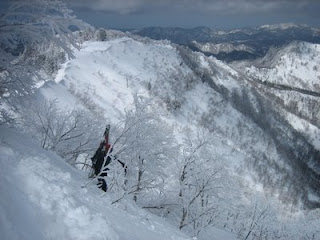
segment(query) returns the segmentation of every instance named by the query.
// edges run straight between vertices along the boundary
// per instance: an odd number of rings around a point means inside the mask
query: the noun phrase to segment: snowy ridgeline
[[[53,153],[39,148],[35,142],[27,136],[10,129],[1,127],[0,155],[1,159],[0,173],[1,177],[0,186],[1,191],[0,206],[0,227],[1,239],[15,240],[60,239],[108,239],[112,240],[121,239],[135,239],[139,240],[160,239],[190,239],[173,227],[168,225],[165,221],[127,202],[116,206],[112,206],[108,196],[101,197],[101,191],[93,184],[85,188],[80,188],[87,180],[86,174],[73,168]],[[221,231],[216,230],[215,234],[220,234],[220,238],[212,234],[212,239],[236,239],[225,232],[223,236]]]
[[[242,51],[252,53],[254,52],[254,49],[250,47],[243,44],[235,45],[237,44],[225,43],[221,43],[217,44],[213,43],[199,43],[195,41],[193,41],[192,44],[203,52],[206,53],[216,54],[223,53],[230,53],[234,51]]]
[[[200,232],[197,239],[235,239],[235,236],[211,227],[202,230],[206,220],[214,225],[235,232],[242,239],[263,234],[271,239],[276,237],[298,239],[302,236],[316,232],[317,221],[306,221],[296,227],[299,217],[288,224],[282,217],[281,205],[270,196],[270,202],[264,200],[262,187],[251,179],[259,177],[245,168],[244,164],[267,164],[261,161],[260,153],[269,152],[267,157],[281,164],[270,139],[249,120],[237,111],[216,92],[198,78],[175,47],[169,43],[145,40],[136,40],[127,36],[103,42],[84,42],[80,51],[74,50],[75,58],[66,62],[58,72],[54,80],[38,82],[35,100],[48,101],[55,99],[56,110],[48,113],[59,114],[77,109],[88,111],[85,115],[93,117],[84,120],[96,125],[92,118],[111,122],[112,126],[122,124],[134,108],[137,113],[136,97],[140,97],[153,105],[140,105],[141,114],[150,108],[167,126],[157,125],[157,132],[144,125],[138,131],[147,131],[139,141],[141,153],[148,159],[145,180],[154,180],[149,176],[157,176],[166,183],[163,189],[156,185],[144,185],[160,192],[167,190],[166,194],[160,195],[155,199],[151,191],[141,192],[138,198],[140,206],[145,206],[154,200],[165,200],[157,203],[159,207],[170,205],[167,212],[158,213],[175,224],[184,227],[187,221],[183,214],[187,211],[190,218],[198,219],[201,209],[192,205],[194,193],[198,193],[201,182],[213,178],[205,192],[205,197],[210,196],[204,221],[198,221]],[[100,239],[137,239],[174,239],[185,238],[179,233],[175,235],[173,228],[157,227],[161,224],[168,226],[162,219],[140,209],[125,198],[116,207],[110,204],[117,197],[109,193],[100,198],[101,193],[93,183],[86,188],[79,187],[88,180],[86,174],[82,174],[64,163],[55,155],[35,147],[23,150],[25,139],[16,148],[14,143],[27,137],[13,136],[17,134],[2,128],[3,135],[1,152],[6,160],[2,169],[13,169],[2,174],[9,182],[23,188],[1,187],[15,195],[25,192],[24,199],[29,203],[26,211],[21,211],[25,219],[33,219],[44,224],[43,228],[38,228],[31,233],[45,238],[80,239]],[[237,80],[238,73],[223,63],[212,58],[207,58],[200,54],[191,54],[189,58],[195,58],[200,69],[205,73],[209,72],[214,78],[215,83],[231,89],[241,89],[241,85]],[[188,134],[182,130],[186,127],[201,136],[201,129],[198,123],[207,124],[215,130],[209,148],[200,149],[201,154],[191,154],[197,146],[193,138],[188,142],[183,142]],[[9,202],[4,198],[1,211],[4,232],[10,236],[16,231],[27,235],[26,229],[16,216],[15,208],[6,208]],[[163,144],[170,150],[177,149],[170,158],[155,157],[158,146],[151,135],[156,132],[157,138],[166,132],[168,126],[173,127],[172,135],[180,145]],[[45,149],[53,150],[60,155],[66,155],[65,147],[54,136],[53,142],[43,141],[37,129],[28,128]],[[48,106],[41,112],[39,107],[28,106],[26,115],[30,127],[40,123],[36,116],[32,116],[29,108],[40,114],[47,114]],[[121,159],[132,165],[129,169],[138,169],[140,157],[136,159],[129,155],[121,155]],[[94,138],[91,151],[86,153],[92,154],[99,141]],[[134,144],[138,141],[129,137],[122,143],[127,144],[132,140]],[[85,130],[95,133],[100,131],[99,127]],[[198,171],[188,176],[188,171],[196,167]],[[270,168],[270,175],[277,179],[277,175]],[[176,183],[182,176],[184,180],[180,186]],[[111,135],[113,143],[119,131]],[[171,204],[172,198],[174,202],[181,201],[179,206]],[[135,177],[134,172],[130,182],[134,186]],[[18,227],[14,231],[10,226],[10,222]],[[185,198],[177,198],[181,190]],[[66,118],[54,115],[54,120]],[[15,183],[23,178],[23,184]],[[165,169],[159,163],[165,163]],[[317,196],[308,196],[317,200]],[[239,178],[239,171],[244,177]],[[17,207],[23,203],[16,202]],[[18,160],[15,156],[23,157]]]

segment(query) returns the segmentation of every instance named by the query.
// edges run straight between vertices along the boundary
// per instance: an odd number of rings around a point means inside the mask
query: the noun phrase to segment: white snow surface
[[[78,107],[83,105],[90,109],[93,105],[99,112],[104,112],[105,118],[113,121],[117,121],[124,111],[129,108],[133,101],[133,94],[138,91],[140,95],[148,95],[146,88],[147,83],[154,84],[155,80],[169,78],[170,74],[175,74],[177,68],[184,69],[184,75],[191,71],[186,67],[180,66],[180,62],[175,49],[171,45],[162,43],[144,44],[127,37],[123,37],[105,42],[85,42],[81,50],[75,52],[75,59],[69,61],[61,67],[55,79],[56,84],[61,85],[69,91],[73,96],[67,98],[72,98],[76,97],[77,101],[71,100],[61,100],[67,102],[70,108]],[[53,88],[46,85],[39,90],[47,99],[61,99],[59,91],[50,89],[44,90],[44,88]],[[69,94],[63,94],[64,98]],[[160,88],[167,88],[165,85]]]
[[[298,43],[292,43],[281,49],[273,56],[272,50],[258,63],[246,67],[246,73],[254,79],[258,79],[261,81],[267,81],[278,84],[282,84],[313,91],[320,91],[320,70],[319,66],[320,62],[320,45],[303,42]]]
[[[127,202],[113,207],[107,195],[101,196],[101,191],[93,184],[84,188],[80,186],[87,181],[86,175],[70,166],[54,153],[41,149],[28,137],[19,133],[14,130],[1,127],[0,158],[0,188],[1,194],[0,203],[0,231],[1,239],[19,240],[65,239],[79,239],[130,240],[137,239],[141,240],[158,239],[167,240],[171,239],[180,240],[188,238],[164,220],[138,208],[132,204]]]

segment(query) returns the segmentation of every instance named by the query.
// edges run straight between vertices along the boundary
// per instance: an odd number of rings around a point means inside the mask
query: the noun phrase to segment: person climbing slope
[[[105,178],[107,175],[107,170],[109,170],[106,165],[109,165],[111,161],[111,156],[110,154],[112,151],[111,145],[109,143],[109,136],[110,126],[109,123],[106,127],[104,134],[104,139],[100,144],[93,157],[91,158],[92,162],[92,166],[94,170],[94,174],[97,176],[98,182],[98,187],[102,189],[102,190],[106,192],[107,190],[107,184]]]

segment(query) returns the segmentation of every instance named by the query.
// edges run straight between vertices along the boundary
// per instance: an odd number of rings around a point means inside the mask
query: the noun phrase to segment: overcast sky
[[[256,26],[266,24],[289,23],[294,23],[307,24],[313,26],[320,26],[320,0],[62,0],[68,2],[69,7],[73,9],[75,14],[82,19],[97,27],[114,28],[138,28],[152,26],[160,26],[181,27],[188,28],[200,26],[206,26],[216,28],[232,28]],[[0,4],[6,2],[12,0],[0,0]]]
[[[315,26],[320,26],[320,0],[69,0],[72,8],[79,17],[98,27],[119,28],[137,28],[151,26],[193,27],[200,26],[205,26],[217,28],[230,28],[252,26],[267,24],[286,23],[300,23]]]

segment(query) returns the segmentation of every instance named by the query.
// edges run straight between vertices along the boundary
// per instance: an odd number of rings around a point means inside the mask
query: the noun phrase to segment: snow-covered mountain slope
[[[180,132],[187,127],[197,131],[200,123],[210,122],[210,129],[214,128],[217,134],[215,144],[227,162],[224,166],[232,171],[237,168],[242,167],[248,155],[245,151],[240,150],[242,144],[240,138],[246,138],[253,146],[246,146],[251,149],[258,148],[265,148],[266,143],[256,142],[237,130],[235,126],[245,118],[205,83],[197,76],[180,55],[179,49],[167,42],[137,40],[127,37],[123,37],[104,42],[86,42],[80,51],[74,53],[76,58],[67,62],[59,71],[54,81],[46,82],[35,94],[48,100],[56,99],[61,109],[68,110],[75,108],[86,109],[115,125],[122,121],[126,111],[134,107],[133,102],[134,96],[137,94],[151,100],[157,108],[157,113],[165,122],[174,127],[177,140],[179,143],[184,135]],[[264,135],[262,131],[256,131],[253,126],[245,124],[244,128],[251,132],[256,132],[258,136]],[[238,84],[231,78],[226,83],[230,89],[238,88]],[[199,55],[199,63],[205,67],[210,67],[204,56]],[[233,70],[218,62],[219,70],[227,72]],[[212,111],[217,114],[213,120]],[[227,116],[231,113],[233,116],[232,120]],[[232,153],[236,148],[239,153]],[[225,138],[222,143],[221,138]],[[227,160],[226,155],[230,156]]]
[[[245,74],[254,81],[259,84],[264,91],[273,96],[275,101],[279,102],[284,110],[283,115],[291,124],[294,128],[302,134],[318,149],[320,149],[320,140],[319,136],[320,130],[319,114],[320,98],[320,72],[319,68],[320,60],[320,45],[303,42],[295,42],[279,49],[273,49],[262,59],[251,62],[245,62],[235,63],[234,66]]]
[[[246,124],[242,127],[251,133],[241,131],[234,127],[248,119],[237,111],[206,83],[186,64],[179,49],[166,42],[143,41],[126,37],[104,42],[86,42],[80,52],[75,52],[76,58],[68,62],[60,69],[54,82],[48,82],[39,89],[38,93],[47,99],[57,99],[62,108],[84,107],[116,124],[121,121],[125,111],[133,107],[133,98],[136,92],[152,100],[158,106],[158,110],[164,120],[174,125],[177,130],[187,127],[197,129],[201,121],[206,124],[217,133],[216,145],[219,150],[230,154],[227,166],[242,166],[247,155],[246,151],[263,150],[267,144],[268,140],[264,139],[257,141],[250,139],[249,135],[255,132],[258,138],[264,135],[263,131],[256,130],[252,123]],[[227,66],[213,58],[209,62],[202,54],[194,56],[201,70],[211,71],[212,66],[220,74],[214,78],[218,85],[226,86],[232,91],[241,88],[236,79],[237,73]],[[238,149],[239,155],[233,158],[232,149]],[[240,151],[243,142],[246,142],[246,150]],[[224,143],[221,142],[220,138],[225,138]],[[248,142],[252,143],[249,147]]]
[[[185,67],[180,67],[180,63],[176,56],[177,54],[171,45],[159,43],[154,45],[149,45],[126,37],[104,42],[91,42],[85,43],[81,51],[76,53],[76,59],[66,63],[64,67],[60,70],[55,80],[57,84],[66,86],[80,101],[90,95],[89,100],[83,100],[81,104],[92,104],[107,118],[118,120],[117,119],[122,112],[132,104],[134,92],[139,91],[140,94],[147,94],[147,86],[163,89],[170,96],[175,95],[166,80],[174,75],[178,75],[177,71],[181,71],[181,79],[192,72]],[[156,86],[156,82],[161,82],[161,86]]]
[[[257,83],[248,78],[240,71],[236,71],[221,61],[173,44],[167,41],[155,41],[125,34],[109,38],[107,36],[104,42],[90,41],[83,43],[81,49],[73,51],[75,58],[68,60],[57,73],[55,79],[39,83],[35,95],[36,99],[56,99],[59,110],[85,109],[93,117],[116,126],[123,124],[125,114],[134,107],[134,98],[138,95],[153,103],[153,113],[160,117],[171,129],[176,142],[181,146],[185,144],[183,140],[192,132],[199,136],[204,129],[209,130],[213,137],[209,140],[212,146],[205,156],[209,158],[203,176],[211,168],[218,168],[221,172],[210,201],[214,204],[214,212],[210,219],[211,224],[235,232],[242,239],[250,232],[252,235],[262,233],[268,236],[270,227],[276,236],[283,227],[295,233],[290,235],[291,239],[299,239],[307,229],[303,223],[296,228],[289,227],[283,218],[284,211],[279,201],[297,211],[300,207],[314,208],[318,206],[320,193],[316,182],[319,176],[317,157],[318,152],[305,136],[295,130],[286,119],[290,112],[285,111],[280,102],[273,102],[274,97],[268,94],[268,87]],[[181,168],[177,165],[184,160],[184,150],[168,160],[165,174],[166,180],[165,190],[168,195],[177,193]],[[177,226],[176,207],[162,214]],[[250,230],[258,210],[264,217],[256,221],[256,229]],[[211,229],[202,232],[198,239],[208,239]],[[110,222],[111,229],[117,234],[123,234],[115,230]],[[114,196],[109,194],[106,201]],[[264,199],[260,208],[260,199]],[[288,236],[286,231],[282,236]],[[176,144],[173,148],[180,148]]]
[[[132,204],[127,202],[116,206],[112,205],[107,195],[101,196],[101,192],[93,183],[84,188],[80,187],[88,181],[86,174],[73,168],[63,160],[52,152],[43,150],[29,137],[12,129],[1,127],[0,154],[0,195],[0,229],[1,239],[19,240],[70,239],[82,239],[139,240],[160,239],[164,240],[171,239],[179,240],[190,239],[164,220],[136,207]],[[225,233],[222,239],[236,239],[229,234]]]
[[[281,110],[281,105],[273,104],[272,99],[264,93],[266,88],[256,88],[255,83],[247,79],[223,63],[212,57],[208,58],[199,53],[194,53],[182,47],[175,46],[165,41],[159,42],[146,39],[123,37],[104,42],[86,42],[80,51],[75,52],[76,58],[67,62],[59,72],[54,82],[48,82],[39,89],[39,93],[47,98],[57,98],[62,108],[66,107],[66,95],[61,96],[59,88],[69,93],[68,104],[72,109],[75,105],[84,107],[116,124],[120,122],[126,109],[132,108],[133,97],[136,92],[152,100],[158,106],[159,114],[164,120],[174,124],[176,129],[181,129],[187,126],[196,129],[201,125],[205,126],[215,133],[217,137],[214,141],[220,157],[225,163],[226,168],[233,169],[240,169],[257,182],[262,182],[279,194],[284,196],[284,202],[300,202],[300,197],[307,203],[314,204],[315,198],[310,199],[302,196],[313,196],[317,190],[316,186],[312,183],[310,188],[304,186],[308,181],[305,172],[309,171],[313,178],[317,178],[317,170],[316,151],[312,145],[305,140],[305,136],[295,132],[294,128],[284,121],[289,115]],[[284,179],[291,179],[294,183],[292,188],[292,182]],[[292,158],[296,164],[291,165]]]
[[[246,74],[255,79],[263,82],[267,82],[275,84],[280,84],[315,92],[320,92],[320,44],[312,44],[304,42],[294,42],[283,48],[271,50],[265,57],[252,63],[246,67]]]
[[[26,136],[5,128],[1,128],[1,134],[3,138],[1,144],[1,179],[1,195],[8,196],[1,199],[1,226],[0,233],[8,239],[119,239],[189,239],[160,218],[141,210],[131,202],[125,202],[115,206],[111,205],[112,196],[108,195],[101,196],[101,191],[97,189],[94,182],[85,188],[79,187],[87,182],[87,173],[82,173],[71,167],[53,153],[41,149]],[[163,42],[144,42],[125,37],[103,42],[85,42],[80,52],[75,50],[75,58],[66,62],[57,74],[54,81],[39,82],[35,98],[55,99],[60,109],[66,111],[76,108],[89,110],[93,115],[117,125],[121,120],[126,110],[132,108],[135,92],[146,97],[153,98],[155,102],[159,106],[158,111],[162,116],[169,124],[179,125],[176,130],[178,135],[179,129],[189,125],[194,115],[192,111],[207,111],[205,106],[208,96],[203,84],[196,86],[192,92],[188,93],[188,103],[193,102],[193,106],[185,105],[182,112],[188,116],[181,115],[181,124],[166,110],[166,104],[159,98],[167,96],[169,103],[172,96],[179,93],[179,89],[172,89],[170,81],[175,80],[179,84],[186,84],[183,80],[188,79],[192,80],[193,73],[186,65],[181,66],[182,61],[176,49],[170,44]],[[235,235],[210,227],[199,239],[205,239],[209,237],[213,239],[236,239]],[[230,152],[231,147],[225,147],[218,138],[221,151]],[[31,222],[41,222],[41,227],[32,225],[24,225],[24,221]],[[174,100],[183,100],[177,94]],[[16,213],[17,208],[24,209]],[[12,208],[4,208],[11,204]],[[149,94],[152,89],[153,97]],[[11,198],[18,200],[11,202]]]

